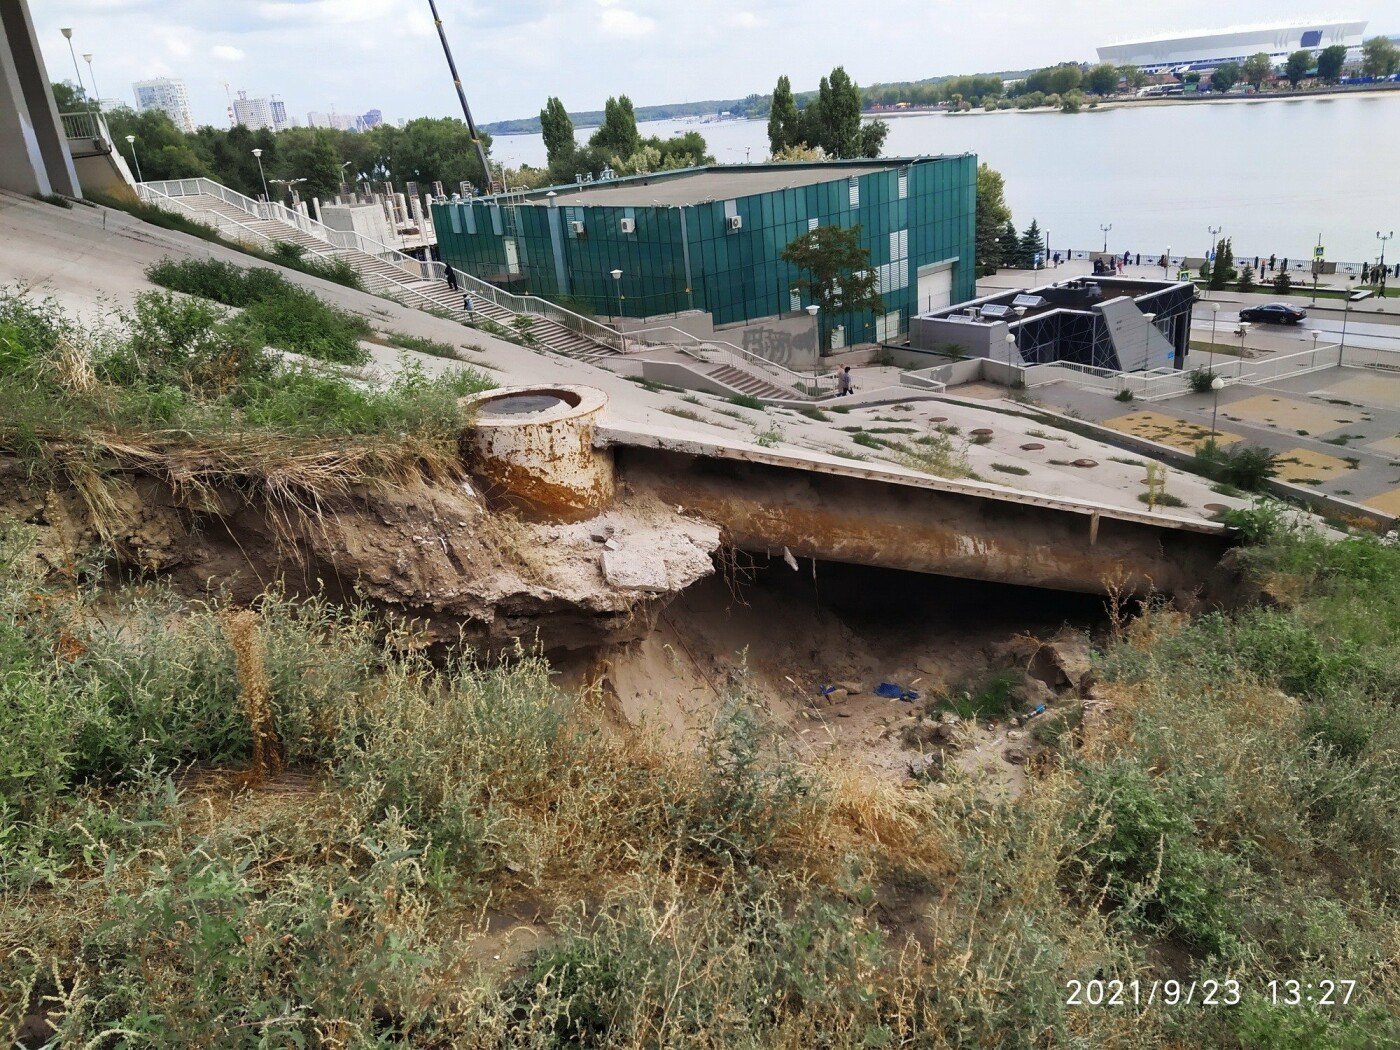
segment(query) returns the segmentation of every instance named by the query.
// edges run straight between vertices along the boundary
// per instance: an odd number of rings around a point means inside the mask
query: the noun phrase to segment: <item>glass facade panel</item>
[[[900,161],[859,176],[853,185],[839,163],[817,166],[831,171],[824,181],[717,200],[674,205],[583,205],[552,208],[541,202],[502,207],[481,201],[434,205],[441,257],[462,270],[509,289],[557,299],[605,318],[619,312],[636,317],[672,314],[693,308],[708,311],[718,325],[769,317],[792,309],[791,283],[800,275],[780,258],[787,243],[818,225],[860,226],[862,241],[885,290],[878,335],[897,338],[917,308],[915,272],[925,264],[953,260],[953,301],[972,298],[976,158],[970,155]],[[843,327],[846,344],[869,341],[877,336],[875,313],[824,318],[823,324]],[[741,190],[746,173],[771,173],[777,165],[722,169]],[[621,232],[624,216],[636,223],[634,233]],[[692,285],[686,286],[686,241]],[[508,255],[505,241],[514,240],[518,251]],[[620,282],[609,276],[615,268],[624,271]]]

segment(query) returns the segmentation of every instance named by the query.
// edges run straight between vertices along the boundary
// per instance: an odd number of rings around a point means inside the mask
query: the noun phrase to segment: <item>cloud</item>
[[[762,28],[767,25],[767,21],[750,11],[739,11],[728,18],[728,24],[734,28],[750,30]]]
[[[244,60],[246,58],[246,54],[242,49],[228,45],[221,44],[213,46],[210,53],[213,57],[222,61],[237,62]]]
[[[625,39],[639,39],[653,34],[657,27],[654,19],[623,8],[609,5],[604,8],[598,22],[599,28],[603,35]]]

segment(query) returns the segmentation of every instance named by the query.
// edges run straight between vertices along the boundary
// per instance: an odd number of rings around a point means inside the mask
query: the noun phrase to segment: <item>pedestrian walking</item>
[[[449,265],[445,270],[445,279],[449,289],[454,292],[459,291],[459,285],[456,277],[454,268]]]
[[[1142,257],[1140,253],[1137,253],[1135,257],[1135,265],[1141,268],[1142,262]]]
[[[473,296],[466,293],[463,297],[463,308],[467,316],[468,320],[474,320],[475,312],[475,306]]]
[[[837,376],[837,392],[838,396],[847,396],[853,393],[854,388],[851,373],[851,367],[847,365],[838,370]]]
[[[1275,271],[1276,265],[1276,255],[1271,254],[1269,258],[1269,270],[1271,273]]]

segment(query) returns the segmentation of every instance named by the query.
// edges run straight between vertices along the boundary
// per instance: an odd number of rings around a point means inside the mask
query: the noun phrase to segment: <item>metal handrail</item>
[[[566,309],[537,296],[523,296],[505,291],[479,278],[453,267],[459,287],[513,313],[539,316],[594,341],[618,350],[622,350],[622,337],[616,329]],[[424,264],[431,276],[445,278],[447,266],[440,262],[432,261]]]
[[[137,190],[139,199],[145,202],[154,204],[159,207],[169,205],[165,209],[176,211],[206,225],[213,225],[221,234],[229,231],[225,228],[231,225],[237,232],[233,235],[236,240],[241,236],[246,237],[255,247],[272,249],[277,242],[260,232],[227,216],[196,210],[146,184],[138,184]],[[321,258],[328,258],[317,253],[312,253]]]
[[[717,352],[726,359],[726,363],[741,370],[753,367],[775,379],[777,385],[786,386],[809,396],[821,396],[825,387],[834,386],[828,376],[804,375],[725,340],[715,339],[702,339],[673,326],[658,326],[627,333],[628,340],[647,346],[673,346],[697,360],[706,360],[701,355],[704,351]],[[653,333],[673,333],[682,339],[648,340],[643,337]]]
[[[153,187],[174,185],[180,188],[180,194],[166,194],[172,196],[208,194],[262,221],[279,221],[339,249],[360,251],[396,266],[421,279],[430,276],[425,271],[427,264],[394,248],[352,231],[336,230],[278,202],[254,200],[210,179],[200,177],[195,179],[171,180],[161,183],[145,183]]]
[[[362,252],[395,266],[417,279],[444,279],[447,267],[443,262],[419,260],[396,249],[351,231],[339,231],[275,202],[255,201],[214,181],[202,177],[165,183],[149,183],[144,185],[174,185],[179,187],[182,195],[209,193],[259,219],[280,221],[341,250]],[[595,341],[616,348],[620,346],[621,338],[615,329],[535,296],[522,296],[503,291],[454,267],[459,285],[513,313],[541,316]]]
[[[69,139],[92,139],[101,140],[110,144],[111,139],[104,120],[100,114],[89,110],[60,114],[65,137]]]

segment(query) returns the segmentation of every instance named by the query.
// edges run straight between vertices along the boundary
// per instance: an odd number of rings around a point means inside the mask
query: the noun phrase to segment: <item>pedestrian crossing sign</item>
[[[1320,261],[1324,259],[1324,246],[1319,244],[1314,249],[1313,255],[1314,259]]]

